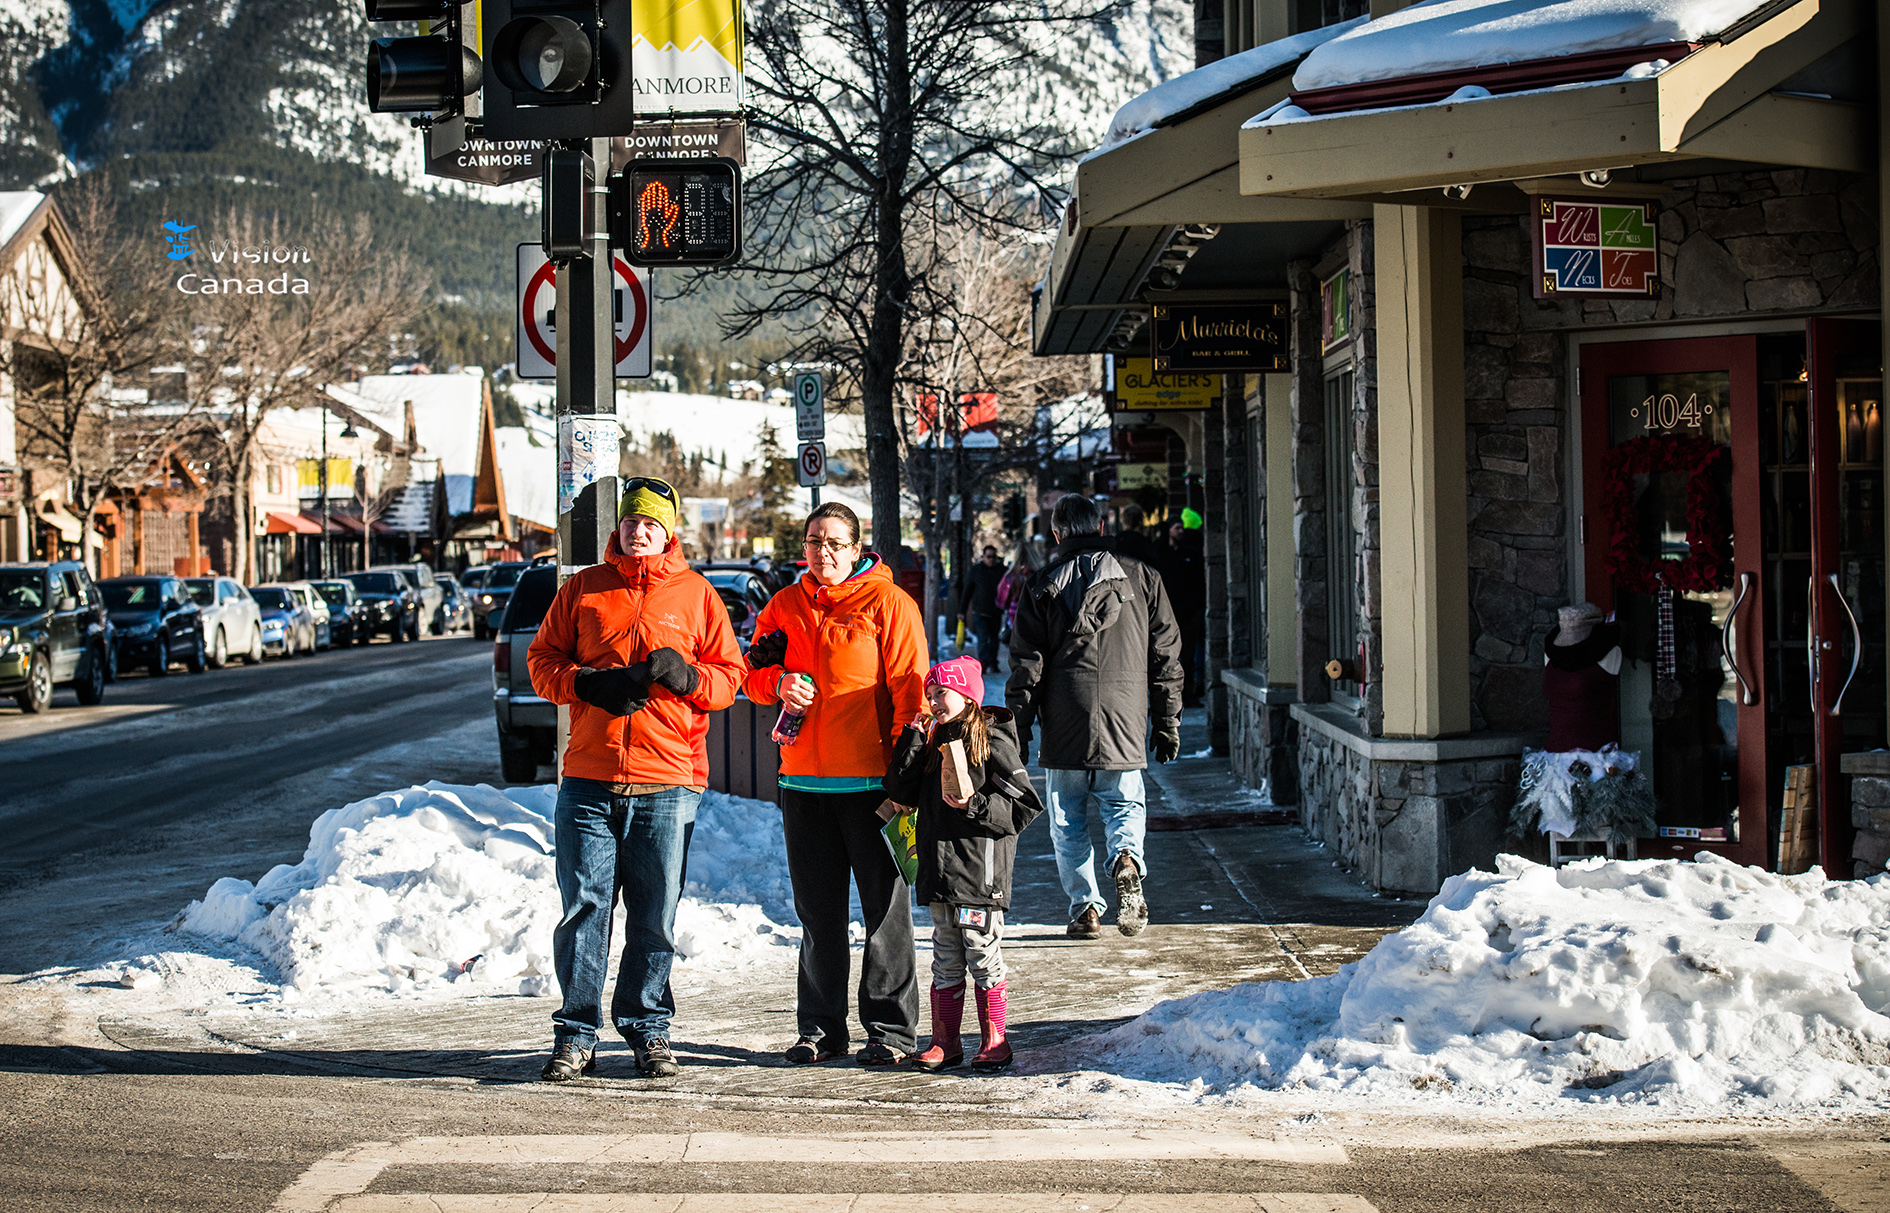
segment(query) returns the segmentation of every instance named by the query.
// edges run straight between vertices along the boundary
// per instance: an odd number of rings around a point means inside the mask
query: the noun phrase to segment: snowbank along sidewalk
[[[1452,878],[1419,920],[1332,976],[1299,982],[1250,984],[1162,1003],[1127,1026],[1077,1042],[1031,1067],[1113,1072],[1140,1098],[1156,1083],[1180,1100],[1242,1102],[1277,1090],[1501,1108],[1633,1105],[1677,1112],[1883,1111],[1890,1098],[1890,875],[1857,882],[1828,882],[1821,872],[1779,877],[1702,852],[1693,862],[1592,860],[1555,870],[1503,855],[1495,873],[1475,871]]]

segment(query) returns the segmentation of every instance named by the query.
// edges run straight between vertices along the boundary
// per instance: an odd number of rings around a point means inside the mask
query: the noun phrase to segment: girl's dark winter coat
[[[945,803],[940,792],[938,747],[963,735],[963,723],[945,723],[934,728],[934,745],[928,745],[923,731],[908,727],[902,734],[885,780],[886,796],[900,805],[917,806],[917,896],[920,904],[942,903],[1005,909],[1009,907],[1017,836],[1044,809],[1020,758],[1015,723],[1008,709],[982,708],[988,724],[990,754],[985,762],[972,764],[969,775],[976,792],[963,810]]]

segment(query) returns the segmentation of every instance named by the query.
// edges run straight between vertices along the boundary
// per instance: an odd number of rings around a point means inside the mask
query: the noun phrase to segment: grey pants
[[[963,984],[968,969],[978,988],[987,989],[1005,981],[1006,971],[1001,946],[1004,922],[1002,909],[985,908],[986,924],[983,928],[957,925],[955,908],[945,903],[930,903],[929,908],[933,925],[932,983],[935,988],[948,989]]]

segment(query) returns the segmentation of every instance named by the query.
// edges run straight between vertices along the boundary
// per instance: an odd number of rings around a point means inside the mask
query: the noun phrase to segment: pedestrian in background
[[[982,1046],[970,1063],[981,1070],[1007,1066],[1013,1057],[1007,1034],[1008,978],[1001,947],[1019,833],[1043,810],[1019,752],[1012,712],[979,706],[983,680],[979,663],[967,655],[933,666],[924,684],[932,715],[930,728],[907,728],[887,774],[886,795],[894,809],[917,812],[917,899],[928,907],[932,922],[931,1036],[927,1049],[912,1059],[917,1068],[935,1070],[963,1065],[962,1024],[968,974],[974,986]]]
[[[632,1047],[642,1077],[667,1077],[678,1072],[668,1037],[675,1006],[669,980],[675,952],[674,927],[689,834],[708,775],[708,714],[731,706],[745,669],[727,611],[714,588],[684,560],[677,532],[680,502],[672,486],[656,478],[627,480],[603,563],[582,570],[560,587],[527,653],[532,686],[542,698],[570,707],[569,733],[555,813],[556,869],[563,911],[553,937],[554,965],[564,1002],[554,1018],[554,1052],[541,1074],[548,1081],[572,1080],[593,1070],[615,902],[621,896],[626,912],[626,936],[611,1003],[611,1023]]]
[[[998,672],[998,636],[1001,624],[1001,615],[997,601],[997,592],[1005,574],[995,546],[986,545],[979,561],[971,565],[960,582],[958,597],[958,612],[976,635],[976,652],[984,673]]]
[[[1167,544],[1161,549],[1159,569],[1182,636],[1181,659],[1184,666],[1183,704],[1190,707],[1201,706],[1204,693],[1202,670],[1205,646],[1206,576],[1201,514],[1185,508],[1167,527]]]
[[[1139,505],[1131,504],[1123,507],[1119,514],[1119,533],[1116,539],[1115,549],[1119,554],[1128,556],[1157,569],[1161,568],[1161,550],[1146,532],[1145,513]]]
[[[784,703],[805,713],[798,737],[782,749],[778,781],[789,872],[802,931],[797,982],[798,1041],[785,1052],[788,1061],[807,1065],[841,1056],[848,1048],[849,878],[857,889],[867,932],[857,1004],[866,1039],[856,1058],[864,1065],[894,1064],[912,1053],[917,1043],[918,991],[908,887],[880,832],[883,780],[902,730],[922,714],[927,649],[919,609],[876,554],[863,552],[858,519],[846,505],[829,502],[809,515],[804,536],[808,571],[761,610],[745,686],[750,699],[761,704]]]
[[[1041,563],[1029,539],[1020,542],[1013,560],[999,584],[996,599],[1001,618],[1001,640],[1007,643],[1014,624],[1017,605],[1028,582]]]
[[[1039,764],[1046,769],[1052,837],[1060,879],[1070,902],[1069,936],[1097,939],[1105,903],[1098,889],[1088,822],[1088,802],[1096,801],[1106,834],[1117,895],[1117,927],[1125,935],[1137,935],[1147,923],[1144,778],[1151,721],[1155,759],[1165,763],[1178,757],[1182,681],[1180,636],[1157,570],[1114,551],[1112,541],[1101,535],[1102,516],[1093,502],[1075,493],[1059,499],[1051,516],[1056,552],[1028,585],[1013,628],[1007,702],[1016,717],[1020,743],[1026,755],[1034,725],[1040,730]]]

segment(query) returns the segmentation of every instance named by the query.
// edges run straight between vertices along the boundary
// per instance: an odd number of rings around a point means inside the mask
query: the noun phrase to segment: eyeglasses
[[[680,499],[675,489],[668,483],[660,478],[648,477],[633,477],[622,481],[619,492],[626,495],[640,489],[647,488],[670,501],[673,505],[680,509]]]
[[[829,554],[837,554],[857,545],[857,541],[845,541],[834,539],[819,540],[809,539],[804,542],[804,549],[811,551],[824,551]]]

